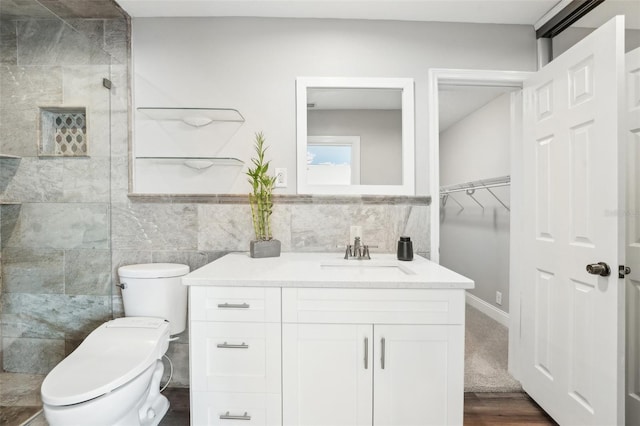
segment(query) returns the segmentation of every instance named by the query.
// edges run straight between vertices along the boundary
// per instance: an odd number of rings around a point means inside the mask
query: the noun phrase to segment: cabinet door
[[[372,425],[372,326],[351,324],[283,324],[283,425],[328,426],[343,426]]]
[[[376,354],[374,376],[374,422],[376,426],[387,425],[391,426],[414,425],[449,425],[462,424],[463,407],[464,355],[463,326],[459,325],[446,326],[440,325],[374,325],[374,353]]]

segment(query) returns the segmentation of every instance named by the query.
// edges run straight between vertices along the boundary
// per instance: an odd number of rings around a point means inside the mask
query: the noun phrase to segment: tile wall
[[[127,264],[154,262],[176,262],[188,264],[193,270],[231,251],[246,251],[252,235],[249,205],[241,201],[149,199],[128,197],[128,38],[128,25],[124,19],[66,19],[70,26],[57,19],[13,19],[0,21],[0,153],[21,156],[17,159],[0,159],[1,322],[2,366],[5,371],[44,374],[69,353],[101,322],[124,314],[117,284],[117,267]],[[362,225],[366,243],[379,245],[378,252],[393,252],[399,235],[411,235],[417,252],[425,254],[428,250],[429,206],[414,201],[342,202],[338,199],[293,198],[276,204],[273,217],[275,237],[282,241],[283,251],[341,251],[347,242],[350,224]],[[87,118],[90,122],[88,158],[46,158],[37,156],[37,128],[38,106],[87,106]],[[168,353],[174,364],[173,386],[188,386],[188,332],[179,341],[172,344]],[[104,76],[113,81],[111,92],[102,86]]]

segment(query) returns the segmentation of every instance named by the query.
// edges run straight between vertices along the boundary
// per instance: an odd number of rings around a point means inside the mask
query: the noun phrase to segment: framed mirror
[[[414,133],[414,81],[408,78],[353,78],[299,77],[296,81],[297,103],[297,190],[298,194],[355,195],[415,195],[414,154],[415,150]]]

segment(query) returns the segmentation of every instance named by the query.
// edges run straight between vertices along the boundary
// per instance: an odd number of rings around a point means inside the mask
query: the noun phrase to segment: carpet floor
[[[508,328],[504,326],[478,310],[467,304],[466,311],[465,356],[465,392],[522,392],[521,384],[507,372],[508,354]]]

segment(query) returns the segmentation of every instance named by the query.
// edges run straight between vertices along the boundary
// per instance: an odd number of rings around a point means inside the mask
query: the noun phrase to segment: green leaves
[[[248,177],[248,181],[251,185],[253,191],[249,195],[249,199],[251,207],[253,224],[256,237],[257,240],[267,240],[272,239],[270,221],[273,205],[271,198],[272,193],[275,186],[276,177],[272,177],[268,175],[270,161],[265,161],[265,153],[268,148],[265,144],[264,134],[260,132],[255,134],[255,146],[256,158],[252,158],[251,161],[254,167],[249,167],[246,173]]]

